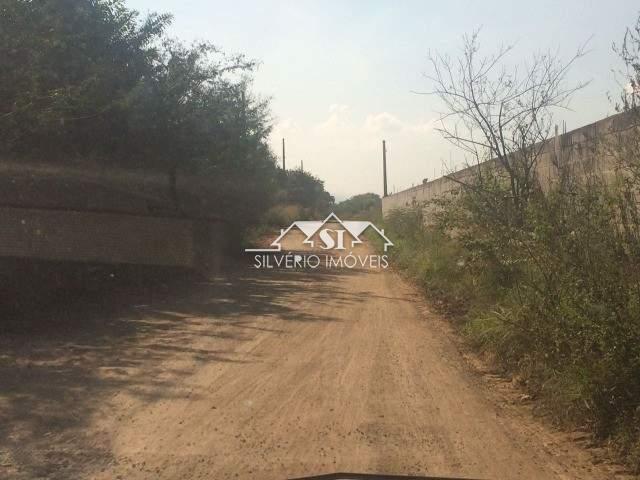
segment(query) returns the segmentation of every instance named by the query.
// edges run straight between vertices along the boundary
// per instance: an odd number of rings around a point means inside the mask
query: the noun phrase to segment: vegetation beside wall
[[[142,16],[128,8],[124,0],[6,0],[0,6],[0,55],[4,67],[0,73],[0,155],[7,161],[18,163],[36,162],[60,166],[71,165],[86,170],[115,166],[146,172],[161,172],[166,176],[176,210],[182,210],[176,179],[182,175],[196,175],[208,183],[212,198],[203,200],[203,215],[226,218],[240,229],[257,221],[272,201],[277,189],[277,171],[274,157],[268,146],[271,118],[268,102],[251,92],[251,80],[258,63],[241,55],[229,55],[209,43],[184,44],[166,35],[172,16],[160,14]]]
[[[261,221],[266,228],[274,227],[283,228],[298,220],[314,220],[328,215],[334,204],[334,197],[325,190],[324,182],[312,174],[299,169],[278,172],[277,179],[277,190],[273,200],[273,204],[266,212]]]
[[[380,221],[382,214],[382,206],[380,196],[374,193],[365,193],[356,195],[336,204],[334,212],[339,217],[345,220],[366,220],[374,222]]]
[[[544,194],[535,194],[526,208],[525,222],[518,226],[505,227],[500,218],[489,215],[481,199],[471,190],[466,189],[430,208],[430,218],[427,224],[422,208],[394,212],[387,217],[385,227],[396,245],[391,251],[392,262],[410,275],[440,308],[459,320],[469,339],[481,350],[490,353],[509,373],[518,376],[560,424],[590,427],[600,439],[612,440],[636,470],[640,470],[640,215],[636,199],[640,193],[640,184],[628,177],[617,185],[606,185],[595,178]]]
[[[590,428],[601,441],[611,443],[634,470],[640,473],[640,201],[640,116],[637,109],[639,71],[640,23],[626,35],[622,50],[629,69],[631,89],[624,90],[620,109],[635,117],[634,128],[594,145],[593,155],[611,155],[615,165],[615,178],[605,181],[599,172],[559,163],[560,178],[544,193],[535,174],[539,139],[547,138],[548,104],[530,102],[510,104],[510,99],[519,95],[518,82],[504,74],[492,83],[489,71],[477,76],[473,70],[478,50],[475,36],[468,41],[462,79],[479,80],[483,85],[459,83],[461,92],[439,91],[446,100],[451,94],[457,103],[451,115],[465,117],[470,134],[443,127],[444,134],[461,135],[454,139],[459,146],[481,144],[482,148],[469,147],[477,156],[475,174],[452,194],[430,204],[389,213],[384,226],[396,245],[390,252],[393,264],[407,272],[438,306],[456,320],[475,347],[491,355],[506,372],[519,379],[559,425]],[[502,113],[514,108],[520,116],[515,125],[502,126]],[[501,134],[516,139],[511,149],[503,150]],[[543,80],[525,88],[556,88]],[[528,132],[538,129],[534,137],[524,138],[520,132]],[[481,163],[485,158],[496,158],[497,162]]]

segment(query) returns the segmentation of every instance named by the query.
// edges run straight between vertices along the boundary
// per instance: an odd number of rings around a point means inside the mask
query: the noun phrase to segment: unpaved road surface
[[[117,293],[108,298],[95,296],[85,300],[81,309],[62,304],[37,318],[38,328],[8,332],[0,341],[0,478],[191,479],[275,479],[340,471],[459,476],[493,479],[572,479],[615,478],[615,467],[591,464],[589,452],[533,421],[523,405],[512,405],[471,368],[446,322],[429,310],[417,292],[391,271],[353,270],[331,271],[259,271],[242,268],[193,285]]]

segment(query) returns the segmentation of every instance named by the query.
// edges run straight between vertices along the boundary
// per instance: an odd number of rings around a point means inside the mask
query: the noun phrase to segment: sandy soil
[[[622,477],[616,466],[592,463],[593,454],[565,435],[551,431],[532,418],[526,405],[521,405],[499,378],[476,370],[446,322],[430,311],[418,293],[391,271],[258,271],[245,268],[197,284],[120,292],[82,299],[81,308],[60,304],[35,321],[37,327],[14,331],[0,338],[0,478],[191,479],[276,479],[340,471],[459,476],[494,479],[600,479]]]

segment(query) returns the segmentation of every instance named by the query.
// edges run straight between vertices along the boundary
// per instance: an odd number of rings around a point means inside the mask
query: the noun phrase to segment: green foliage
[[[75,162],[90,168],[93,164],[165,171],[174,191],[178,173],[197,174],[206,179],[217,193],[215,201],[205,202],[218,210],[210,213],[229,216],[228,205],[236,206],[232,220],[240,223],[253,221],[268,204],[276,189],[276,174],[274,158],[266,144],[271,122],[267,102],[256,97],[250,92],[251,76],[256,64],[240,56],[228,56],[210,44],[184,45],[167,37],[164,32],[171,20],[170,16],[153,14],[141,19],[136,12],[127,9],[123,0],[3,0],[0,4],[0,55],[4,67],[0,72],[0,154],[6,159],[55,163]]]
[[[263,220],[264,225],[270,227],[283,228],[291,224],[301,218],[306,218],[307,215],[302,207],[298,205],[291,205],[277,204],[270,208],[265,214]]]
[[[469,263],[470,257],[469,251],[465,249],[459,238],[452,236],[444,223],[427,225],[424,210],[416,206],[415,208],[395,210],[389,213],[384,221],[385,230],[394,241],[394,246],[389,253],[392,262],[409,274],[411,278],[423,287],[430,298],[447,313],[461,315],[473,308],[492,302],[494,287],[489,281],[481,283],[485,278],[474,275],[475,267],[471,268]]]
[[[133,90],[154,75],[154,63],[159,60],[160,53],[156,46],[170,20],[168,16],[151,15],[139,26],[134,14],[126,9],[121,1],[79,1],[71,0],[49,1],[3,0],[0,12],[0,56],[5,67],[0,75],[0,107],[2,112],[1,147],[4,154],[45,155],[49,158],[77,154],[87,154],[93,144],[105,152],[113,149],[112,143],[120,140],[121,129],[126,126],[126,108]]]
[[[621,449],[632,463],[638,460],[630,455],[638,449],[640,426],[637,413],[640,405],[640,226],[637,201],[640,184],[630,193],[628,183],[609,185],[595,178],[575,180],[544,195],[539,192],[529,200],[524,223],[510,223],[508,211],[489,208],[500,199],[504,187],[497,182],[487,184],[485,175],[468,187],[428,208],[432,223],[426,227],[422,209],[391,213],[386,227],[396,242],[393,259],[423,285],[427,293],[463,320],[470,339],[480,348],[493,354],[506,369],[526,379],[528,387],[541,399],[558,421],[591,426],[601,438],[618,437]]]
[[[334,211],[338,217],[348,220],[368,220],[375,223],[382,219],[382,206],[380,196],[374,193],[366,193],[357,195],[336,204]]]
[[[631,125],[594,142],[591,153],[613,163],[616,173],[605,179],[587,171],[578,172],[580,161],[557,162],[558,177],[544,193],[537,177],[537,162],[546,134],[537,139],[518,137],[520,131],[530,135],[529,120],[544,134],[549,117],[549,89],[566,99],[571,92],[558,85],[553,58],[534,63],[532,72],[542,69],[544,79],[523,89],[503,71],[498,78],[498,88],[492,87],[487,74],[474,74],[475,35],[467,45],[464,58],[456,64],[443,57],[444,69],[436,71],[437,90],[448,109],[443,118],[452,116],[463,120],[450,129],[443,128],[445,137],[474,154],[478,166],[469,169],[458,189],[445,197],[413,210],[391,212],[386,226],[396,245],[391,258],[425,288],[426,293],[462,322],[465,333],[478,348],[491,354],[505,369],[519,377],[559,423],[590,427],[601,440],[612,440],[631,467],[640,473],[640,202],[640,125],[638,118],[640,63],[640,17],[633,29],[629,29],[618,51],[627,68],[619,111],[625,112],[624,120],[632,119]],[[533,102],[519,103],[528,121],[510,125],[518,134],[503,131],[502,119],[515,117],[507,113],[510,101],[521,96],[533,95]],[[460,66],[459,83],[449,81],[453,78],[451,64]],[[459,136],[458,124],[478,135]],[[502,52],[493,61],[481,63],[481,68],[491,69]],[[518,138],[515,148],[504,150],[504,144]],[[513,168],[522,161],[526,168]]]
[[[391,213],[386,225],[396,244],[392,258],[426,289],[427,294],[462,321],[467,336],[478,348],[491,354],[508,371],[523,379],[527,386],[559,423],[590,427],[600,439],[612,439],[630,465],[640,473],[640,203],[640,137],[637,120],[638,36],[638,25],[627,33],[621,52],[632,88],[623,92],[621,108],[636,123],[622,134],[612,135],[591,153],[606,156],[615,164],[615,180],[560,166],[559,178],[544,194],[533,176],[526,200],[515,207],[511,182],[519,179],[496,162],[488,162],[473,170],[471,178],[450,195],[416,210]]]
[[[279,172],[278,182],[279,191],[276,197],[276,205],[266,220],[273,225],[286,225],[296,220],[316,219],[328,215],[334,204],[334,198],[324,189],[324,182],[317,177],[300,169]]]

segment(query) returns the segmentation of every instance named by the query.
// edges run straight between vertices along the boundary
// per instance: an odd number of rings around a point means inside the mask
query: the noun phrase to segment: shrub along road
[[[201,283],[151,287],[86,297],[82,307],[59,306],[0,338],[0,478],[95,478],[99,479],[248,478],[275,479],[340,471],[378,472],[504,479],[601,479],[617,477],[615,466],[591,463],[592,453],[534,421],[525,406],[514,402],[508,386],[498,389],[473,367],[446,322],[430,311],[416,291],[391,271],[355,270],[329,271],[259,271],[242,268]]]

